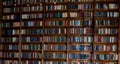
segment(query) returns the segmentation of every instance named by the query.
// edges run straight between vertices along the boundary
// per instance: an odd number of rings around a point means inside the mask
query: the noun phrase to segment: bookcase
[[[5,0],[1,2],[1,17],[0,22],[1,26],[0,27],[1,31],[0,36],[0,64],[119,64],[120,62],[119,57],[120,59],[120,51],[119,53],[120,47],[120,38],[119,40],[120,34],[120,20],[119,16],[120,14],[120,10],[119,6],[120,4],[119,0]]]

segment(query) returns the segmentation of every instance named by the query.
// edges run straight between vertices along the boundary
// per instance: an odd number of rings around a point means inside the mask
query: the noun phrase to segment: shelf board
[[[69,59],[69,61],[78,61],[81,62],[79,61],[83,62],[82,61],[86,62],[87,61],[92,61],[89,59]]]
[[[35,13],[33,14],[43,13],[45,11],[41,11],[37,10],[39,11],[22,11],[22,14],[32,14]]]
[[[89,51],[83,50],[84,51],[80,50],[70,50],[68,51],[69,53],[74,52],[84,52],[87,53],[85,52],[90,53],[93,51]]]
[[[108,53],[106,54],[113,53],[117,53],[117,51],[94,51],[92,52],[97,53],[105,54]]]
[[[68,4],[68,2],[45,2],[45,5],[57,5],[61,4],[64,5]]]
[[[46,10],[43,12],[50,13],[60,12],[61,13],[69,11],[67,10]]]
[[[43,50],[21,50],[21,52],[41,52]]]
[[[67,52],[67,50],[44,50],[44,52]]]
[[[67,42],[44,42],[44,44],[67,44]]]
[[[41,61],[43,59],[41,58],[21,58],[22,61],[29,60],[37,60]]]
[[[21,44],[42,44],[42,42],[21,42]]]
[[[101,62],[117,62],[119,60],[94,60],[92,61]]]
[[[52,61],[50,60],[54,61],[52,60],[57,61],[66,61],[66,59],[62,59],[56,58],[43,58],[45,62],[46,61]]]
[[[19,50],[0,50],[3,52],[19,52]]]
[[[9,35],[0,35],[3,37],[19,37],[19,34],[15,35],[11,35],[13,34]]]
[[[68,34],[44,34],[44,36],[66,36]]]
[[[12,58],[14,57],[8,58],[2,58],[0,57],[1,60],[18,60],[20,58]]]

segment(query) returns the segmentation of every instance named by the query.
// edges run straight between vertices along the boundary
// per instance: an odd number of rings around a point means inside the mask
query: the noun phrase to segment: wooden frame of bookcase
[[[0,0],[0,24],[1,24],[2,18],[2,0]],[[0,36],[1,38],[1,33],[2,29],[1,31],[1,26],[0,27]]]
[[[120,64],[120,0],[119,2],[119,13],[118,24],[119,22],[118,27],[119,25],[118,30],[118,64]]]
[[[119,33],[118,33],[118,38],[119,40],[118,40],[118,43],[119,45],[118,46],[119,46],[119,48],[118,48],[118,54],[119,56],[118,57],[119,57],[118,64],[120,64],[120,18],[119,18],[119,27],[118,27],[119,28],[118,31],[119,31]],[[66,61],[68,64],[69,58],[68,58],[68,46],[69,46],[68,39],[67,39],[67,43],[66,46],[67,46],[67,53],[66,53],[67,54],[67,58]],[[21,41],[19,41],[19,53],[21,55]],[[20,26],[21,26],[21,22],[22,22],[22,12],[20,11],[20,15],[21,17],[20,17]],[[21,64],[21,56],[19,56],[19,64]],[[93,10],[93,14],[96,12],[94,11],[95,10],[95,3],[94,3],[94,10]],[[0,22],[1,22],[1,17],[3,17],[1,16],[2,12],[0,12]],[[2,11],[2,5],[0,5],[0,11]],[[69,13],[70,13],[70,11],[68,11],[68,17],[70,17],[70,14]],[[2,31],[0,26],[0,37],[1,37],[1,31]],[[44,50],[42,49],[42,56],[44,54]],[[22,10],[22,5],[20,6],[20,10]],[[20,27],[20,33],[21,33],[22,28]],[[42,57],[42,64],[44,60],[43,57]],[[42,45],[44,45],[44,41],[42,41]],[[119,15],[120,15],[120,8],[119,8]],[[44,12],[43,14],[45,14],[45,9],[43,10]],[[69,33],[67,34],[67,37],[69,37]],[[44,37],[44,33],[43,33],[42,37]],[[19,34],[19,37],[21,37],[21,34]],[[45,4],[42,5],[45,7]],[[69,29],[69,26],[66,28]],[[119,6],[120,6],[120,2],[119,2]],[[22,0],[20,0],[20,2],[23,3],[21,2]],[[43,21],[45,20],[45,18],[43,18],[44,19]],[[93,43],[93,46],[94,46],[94,43]],[[94,60],[91,61],[94,62]],[[70,3],[68,3],[70,5]],[[43,28],[45,27],[43,26]],[[95,19],[94,20],[95,21]],[[93,52],[93,53],[95,53]],[[94,0],[95,1],[95,0]],[[2,3],[1,3],[2,4]],[[120,17],[120,16],[119,16]],[[69,20],[69,19],[68,19]],[[94,36],[94,35],[93,35]],[[0,44],[1,45],[1,44]]]

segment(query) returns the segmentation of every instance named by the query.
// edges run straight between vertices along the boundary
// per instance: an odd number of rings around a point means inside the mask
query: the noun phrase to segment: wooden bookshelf
[[[120,17],[119,19],[120,11],[119,7],[120,5],[119,0],[3,0],[0,9],[2,11],[0,15],[2,19],[0,19],[1,24],[0,31],[1,36],[0,45],[0,64],[8,64],[12,63],[19,64],[30,64],[28,63],[37,64],[88,64],[119,64],[120,62],[119,57],[120,59],[120,38]]]

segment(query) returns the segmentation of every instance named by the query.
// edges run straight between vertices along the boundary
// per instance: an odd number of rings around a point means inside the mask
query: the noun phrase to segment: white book
[[[41,61],[38,61],[38,64],[41,64]]]
[[[70,12],[70,17],[77,17],[77,12]]]
[[[103,46],[103,51],[106,51],[106,45]]]
[[[15,42],[16,40],[16,38],[14,36],[12,39],[12,42]]]
[[[51,61],[50,61],[50,64],[54,63]]]
[[[115,9],[115,4],[112,4],[112,3],[108,5],[109,7],[109,9]]]
[[[67,17],[67,13],[65,12],[66,13],[62,13],[62,17]]]
[[[88,38],[88,42],[91,42],[92,38],[92,37],[89,36]]]
[[[114,13],[114,17],[119,17],[119,13],[117,12],[112,12]]]
[[[110,42],[114,43],[115,41],[115,37],[111,37],[111,38],[112,41]]]
[[[66,29],[64,29],[64,34],[66,34]]]

